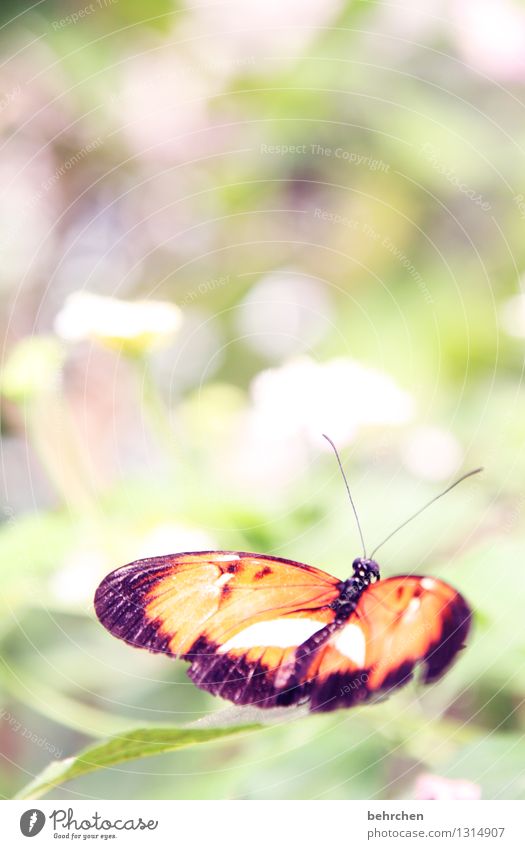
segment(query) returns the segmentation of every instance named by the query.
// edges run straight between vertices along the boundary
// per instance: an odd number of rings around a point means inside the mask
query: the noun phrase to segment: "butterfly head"
[[[354,577],[356,577],[360,579],[367,585],[380,579],[380,571],[378,563],[372,559],[364,558],[356,558],[353,562]]]

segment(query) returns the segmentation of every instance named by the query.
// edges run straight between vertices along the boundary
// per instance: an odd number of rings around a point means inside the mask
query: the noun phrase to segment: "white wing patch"
[[[218,653],[225,653],[232,649],[248,649],[260,646],[274,646],[282,648],[287,648],[299,645],[315,633],[323,628],[323,623],[305,618],[282,618],[254,623],[236,634],[218,648]]]
[[[215,586],[218,587],[222,587],[226,585],[234,576],[234,574],[232,573],[224,572],[215,582]]]
[[[412,620],[417,616],[421,603],[418,598],[412,598],[409,603],[403,615],[403,619],[408,622]]]
[[[365,668],[366,644],[365,637],[363,632],[359,626],[355,624],[348,624],[338,633],[334,639],[334,647],[342,654],[349,658],[359,668]]]
[[[229,562],[239,560],[240,558],[239,554],[231,553],[227,553],[223,554],[213,554],[213,561]]]

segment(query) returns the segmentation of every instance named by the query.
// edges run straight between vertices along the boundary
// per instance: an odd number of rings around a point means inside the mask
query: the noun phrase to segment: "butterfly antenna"
[[[364,558],[366,559],[366,550],[363,535],[355,505],[353,501],[349,486],[342,464],[338,451],[333,441],[326,434],[322,434],[325,439],[329,442],[334,452],[343,478],[351,505],[353,510],[357,525],[363,549]]]
[[[445,495],[466,479],[483,471],[483,467],[479,467],[463,475],[444,490],[433,498],[427,503],[413,514],[386,537],[379,545],[375,547],[369,558],[373,558],[376,552],[400,530],[423,512],[436,501]]]

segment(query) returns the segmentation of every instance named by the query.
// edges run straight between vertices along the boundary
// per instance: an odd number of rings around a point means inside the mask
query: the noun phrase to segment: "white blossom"
[[[55,319],[55,330],[59,336],[68,341],[76,341],[90,339],[111,347],[120,347],[127,351],[140,353],[170,343],[181,323],[181,312],[177,306],[169,302],[150,300],[127,301],[80,291],[70,295]]]
[[[277,368],[268,369],[257,376],[252,385],[252,393],[255,415],[264,420],[268,429],[297,436],[302,435],[320,444],[323,432],[342,445],[350,443],[360,428],[370,425],[398,425],[409,421],[413,413],[414,403],[410,395],[399,387],[389,375],[348,358],[336,358],[321,364],[305,356]]]
[[[411,419],[415,406],[412,397],[387,374],[348,358],[336,358],[320,364],[305,356],[281,366],[263,371],[254,380],[251,387],[252,402],[241,418],[234,440],[234,447],[230,460],[230,472],[244,485],[262,491],[272,491],[291,482],[311,462],[312,450],[331,450],[321,435],[328,434],[340,448],[350,444],[364,427],[371,426],[394,426],[404,424]]]

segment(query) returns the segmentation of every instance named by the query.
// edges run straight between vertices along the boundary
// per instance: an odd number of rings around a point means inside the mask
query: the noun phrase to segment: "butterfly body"
[[[294,561],[247,552],[215,551],[183,553],[137,561],[114,571],[101,582],[94,599],[98,619],[114,635],[132,645],[190,661],[189,675],[197,686],[233,702],[269,708],[308,702],[311,710],[324,711],[350,706],[384,695],[411,680],[416,665],[422,666],[424,683],[431,683],[443,674],[463,646],[470,627],[470,610],[462,596],[446,583],[437,579],[408,575],[380,580],[378,563],[365,557],[354,560],[353,575],[344,581],[318,569]]]

